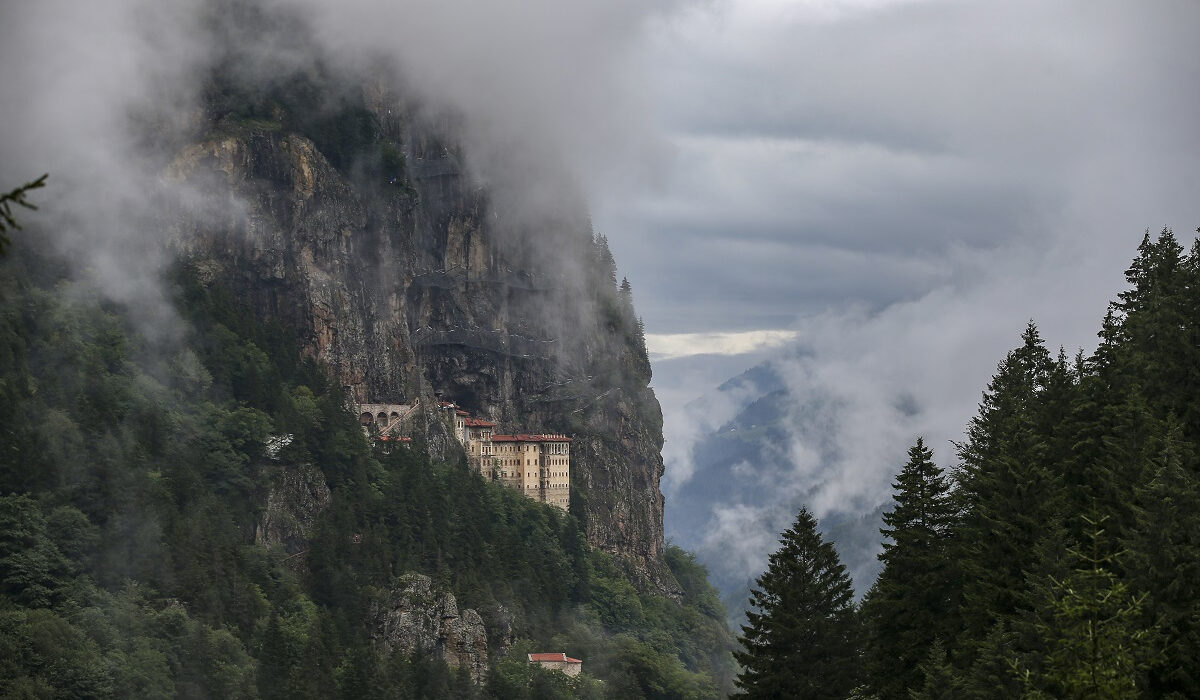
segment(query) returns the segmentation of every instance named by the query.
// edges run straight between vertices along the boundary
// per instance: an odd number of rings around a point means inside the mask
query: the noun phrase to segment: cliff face
[[[369,126],[349,145],[319,129],[304,133],[278,121],[208,117],[202,135],[181,149],[166,174],[204,194],[191,204],[181,203],[171,223],[173,243],[203,279],[228,285],[264,318],[274,317],[299,330],[302,349],[331,367],[356,402],[419,402],[428,409],[415,430],[424,430],[434,450],[450,446],[434,407],[439,397],[499,422],[502,430],[560,432],[573,436],[573,511],[584,520],[592,545],[627,556],[656,579],[663,548],[661,479],[661,412],[649,385],[649,367],[632,331],[632,310],[605,268],[606,246],[596,244],[581,212],[551,217],[504,217],[467,173],[463,154],[439,129],[416,120],[403,104],[380,90],[363,90],[358,119]]]

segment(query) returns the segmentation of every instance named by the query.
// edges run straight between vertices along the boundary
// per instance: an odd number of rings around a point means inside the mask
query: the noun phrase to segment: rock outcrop
[[[331,504],[331,493],[322,473],[312,465],[302,464],[265,467],[269,472],[269,485],[266,504],[255,532],[255,542],[266,545],[281,545],[288,554],[296,554],[307,551],[318,516]]]
[[[323,132],[303,133],[281,125],[213,119],[204,135],[183,148],[167,169],[168,176],[201,194],[180,205],[171,225],[173,243],[204,281],[228,286],[260,314],[296,329],[305,352],[331,366],[354,401],[436,404],[438,399],[454,401],[474,414],[498,421],[503,431],[561,432],[573,436],[573,514],[582,519],[592,545],[637,561],[652,582],[670,578],[662,573],[661,413],[649,383],[649,365],[630,331],[632,307],[624,308],[582,210],[556,202],[553,213],[510,216],[468,173],[466,158],[445,131],[421,120],[397,98],[377,89],[362,91],[361,109],[369,112],[374,131],[357,144],[337,142],[339,167],[320,147]],[[455,450],[435,410],[414,421],[435,453]]]
[[[391,589],[380,594],[369,606],[368,628],[373,639],[389,653],[399,651],[408,654],[416,652],[438,654],[451,666],[466,668],[477,684],[484,679],[488,669],[488,635],[481,616],[473,609],[460,609],[454,596],[447,592],[436,590],[428,576],[409,572],[400,577]]]

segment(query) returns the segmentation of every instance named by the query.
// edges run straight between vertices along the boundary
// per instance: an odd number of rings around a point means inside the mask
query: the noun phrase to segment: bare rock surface
[[[331,504],[331,493],[320,470],[310,464],[267,466],[270,482],[266,504],[255,532],[255,542],[269,546],[280,545],[290,554],[296,554],[307,550],[318,517]]]
[[[368,625],[373,638],[390,653],[398,651],[408,654],[416,652],[439,654],[449,665],[466,668],[475,682],[481,682],[488,670],[488,636],[482,617],[473,609],[460,609],[454,596],[448,592],[437,590],[428,576],[416,573],[409,573],[399,577],[391,589],[381,593],[371,604],[368,615]]]
[[[435,409],[438,399],[452,401],[474,414],[499,422],[500,431],[563,433],[572,436],[572,513],[581,519],[591,545],[631,560],[651,585],[669,591],[671,577],[662,562],[663,526],[661,410],[649,385],[649,365],[619,321],[616,289],[600,267],[585,209],[572,201],[553,201],[516,211],[492,193],[523,187],[523,182],[490,182],[486,188],[469,175],[468,158],[443,129],[422,121],[398,98],[377,90],[365,100],[378,122],[376,141],[363,144],[359,162],[368,163],[386,148],[400,166],[399,174],[383,177],[356,165],[336,167],[307,135],[253,125],[217,129],[180,150],[166,174],[204,196],[180,203],[170,225],[174,246],[205,283],[226,285],[261,316],[297,330],[302,351],[331,367],[352,402],[421,403],[424,413],[413,421],[413,433],[423,433],[434,457],[451,456],[458,448]]]

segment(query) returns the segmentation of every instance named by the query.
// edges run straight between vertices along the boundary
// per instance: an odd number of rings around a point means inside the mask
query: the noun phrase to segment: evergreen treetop
[[[931,451],[920,437],[908,452],[909,458],[894,484],[894,507],[883,515],[885,527],[880,530],[886,538],[879,558],[884,564],[883,571],[863,601],[862,614],[869,631],[865,641],[865,662],[869,684],[881,699],[907,698],[908,692],[921,686],[922,674],[919,665],[927,659],[936,639],[952,631],[947,623],[947,613],[952,607],[950,578],[952,574],[948,549],[956,514],[948,480],[933,461]]]
[[[859,631],[850,580],[831,543],[824,542],[816,529],[816,521],[807,510],[802,509],[791,528],[781,534],[780,548],[770,556],[768,569],[757,579],[750,600],[753,610],[747,613],[747,621],[740,639],[744,650],[734,654],[744,671],[737,681],[741,698],[845,698],[858,684],[860,661],[858,657]]]

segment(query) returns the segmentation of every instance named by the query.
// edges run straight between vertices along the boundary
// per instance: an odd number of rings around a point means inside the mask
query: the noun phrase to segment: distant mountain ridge
[[[735,416],[715,426],[708,425],[689,450],[691,477],[668,490],[667,538],[695,554],[710,571],[710,579],[721,591],[732,620],[737,621],[746,605],[749,587],[774,547],[776,533],[785,529],[823,475],[814,471],[806,488],[796,473],[791,451],[794,440],[818,452],[820,462],[833,463],[834,449],[814,434],[820,419],[796,423],[797,416],[816,416],[822,397],[793,397],[775,361],[765,361],[722,383],[714,390],[688,404],[687,412],[702,424],[708,407],[716,403],[734,405]],[[823,534],[834,542],[861,596],[881,570],[877,557],[881,517],[887,503],[863,513],[848,510],[826,513],[819,522]]]

